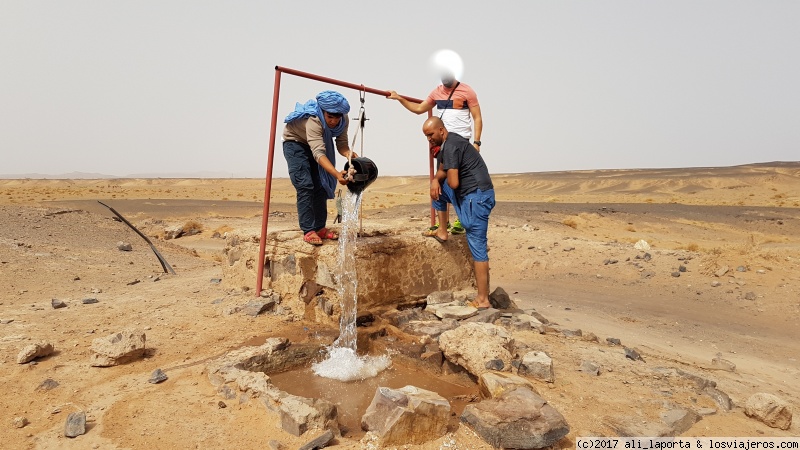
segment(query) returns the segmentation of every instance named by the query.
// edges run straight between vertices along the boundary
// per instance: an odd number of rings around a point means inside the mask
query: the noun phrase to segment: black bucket
[[[373,161],[365,157],[360,157],[352,159],[352,165],[356,172],[352,177],[352,181],[347,184],[347,186],[351,192],[360,193],[376,179],[378,175],[378,170]],[[350,161],[345,163],[344,169],[347,170],[350,168]]]

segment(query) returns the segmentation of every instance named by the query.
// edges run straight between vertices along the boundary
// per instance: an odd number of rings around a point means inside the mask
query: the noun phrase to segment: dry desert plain
[[[744,414],[742,406],[750,394],[770,392],[797,408],[800,394],[800,163],[772,163],[720,168],[613,170],[493,175],[497,198],[489,229],[492,287],[502,286],[521,308],[533,308],[559,326],[599,336],[599,342],[556,334],[521,334],[515,338],[533,340],[554,359],[555,383],[537,383],[537,390],[565,417],[572,430],[558,445],[572,448],[578,436],[611,435],[657,423],[662,412],[676,407],[703,410],[706,415],[682,434],[686,436],[800,436],[797,419],[788,431],[772,428]],[[266,336],[336,336],[331,326],[267,313],[256,317],[223,313],[226,307],[254,296],[252,292],[209,281],[222,277],[224,239],[212,235],[259,236],[264,181],[256,179],[139,179],[65,180],[8,179],[0,181],[0,375],[4,390],[0,403],[0,439],[4,448],[265,448],[272,438],[293,449],[310,440],[313,434],[296,437],[282,431],[276,415],[256,401],[222,405],[204,370],[209,360]],[[363,221],[415,237],[428,225],[427,177],[381,177],[364,194]],[[146,330],[148,351],[143,359],[109,368],[89,367],[91,341],[132,326]],[[287,179],[274,180],[269,230],[297,229],[292,188]],[[664,368],[675,368],[715,381],[736,405],[726,412],[688,381],[668,375]],[[148,233],[178,274],[166,276],[146,244],[96,201],[107,203]],[[467,427],[455,424],[446,437],[413,448],[490,448]],[[56,352],[31,364],[17,364],[17,354],[28,342],[41,339],[52,342]],[[88,419],[87,434],[71,439],[62,436],[67,414],[85,410]],[[334,442],[337,448],[370,448],[362,433],[352,429]],[[164,227],[190,223],[202,233],[173,240],[162,240]],[[626,360],[620,347],[606,345],[606,336],[638,350],[645,361]],[[598,377],[576,371],[583,359],[597,360],[603,367]],[[162,368],[170,379],[158,385],[146,382],[155,368]],[[652,258],[645,261],[633,243],[648,241]],[[733,372],[711,362],[716,356],[735,364]],[[131,242],[134,251],[119,252],[117,241]],[[65,301],[67,308],[52,309],[53,298]],[[29,422],[20,429],[13,425],[19,416]],[[88,297],[99,299],[96,304],[81,304]],[[421,245],[439,245],[420,236]],[[41,385],[49,378],[59,385]]]

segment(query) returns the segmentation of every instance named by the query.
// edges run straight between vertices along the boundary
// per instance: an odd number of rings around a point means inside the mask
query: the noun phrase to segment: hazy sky
[[[461,54],[466,68],[462,81],[476,89],[484,117],[483,154],[492,173],[614,168],[713,166],[800,159],[800,2],[791,0],[541,1],[380,2],[316,1],[72,1],[0,0],[0,174],[92,172],[114,175],[211,171],[238,176],[263,176],[266,167],[275,65],[283,66],[422,98],[438,83],[427,62],[437,49],[448,48]],[[369,94],[366,103],[368,115],[364,154],[374,160],[383,174],[427,174],[426,143],[420,129],[424,118],[408,112],[397,102]],[[303,102],[331,86],[283,74],[274,175],[287,176],[280,143],[282,119],[298,101]],[[357,113],[358,92],[339,88],[347,96]]]

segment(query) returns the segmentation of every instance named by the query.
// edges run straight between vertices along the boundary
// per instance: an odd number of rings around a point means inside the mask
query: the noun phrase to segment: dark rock
[[[574,330],[562,329],[561,332],[564,336],[571,337],[581,337],[582,335],[582,330],[578,329]]]
[[[245,305],[242,309],[242,311],[245,315],[249,315],[254,317],[266,311],[274,310],[275,305],[275,301],[272,299],[265,299],[263,300],[259,299],[257,300],[252,300]]]
[[[443,352],[439,351],[426,351],[421,354],[420,359],[423,361],[428,363],[437,368],[441,367],[443,360],[444,362],[444,357]]]
[[[393,310],[383,315],[383,318],[390,322],[394,326],[402,328],[402,326],[412,321],[427,321],[438,320],[438,318],[432,313],[421,308],[417,307],[403,310]]]
[[[644,361],[636,349],[632,349],[627,347],[624,347],[625,357],[634,361],[639,360]]]
[[[645,253],[642,258],[645,262],[650,261],[652,259],[652,255],[649,253]]]
[[[606,342],[610,345],[621,345],[621,343],[620,339],[611,337],[607,337],[609,338],[606,338]]]
[[[511,300],[509,296],[506,292],[502,287],[497,287],[489,296],[489,300],[493,308],[501,310],[506,309],[516,309],[517,307],[515,303]]]
[[[325,297],[318,297],[318,305],[323,312],[327,315],[329,316],[333,315],[333,304],[330,300]]]
[[[85,298],[83,299],[82,300],[82,304],[93,304],[98,303],[98,300],[95,298]]]
[[[67,307],[66,303],[64,301],[57,299],[51,299],[51,305],[53,309],[58,309]]]
[[[162,382],[168,379],[167,375],[161,370],[163,369],[158,368],[152,373],[150,378],[149,378],[148,382],[152,384],[157,384]]]
[[[486,361],[485,365],[486,369],[491,370],[498,371],[502,371],[505,366],[503,361],[499,359],[491,359],[493,360]]]
[[[227,408],[227,404],[222,401],[219,401],[218,404],[218,408],[222,409]]]
[[[463,322],[475,322],[492,323],[500,317],[501,313],[498,309],[490,308],[489,309],[480,311],[474,316],[468,318],[463,320]]]
[[[682,272],[676,271],[675,271],[670,274],[674,277],[680,277],[681,273]]]
[[[220,284],[222,280],[223,279],[217,278],[213,278],[209,281],[213,284]]]
[[[750,291],[751,292],[747,292],[744,297],[747,301],[748,300],[752,301],[757,299],[757,295],[754,292]]]
[[[73,438],[82,435],[86,433],[86,415],[84,411],[80,411],[71,413],[66,420],[65,425],[65,429],[64,434],[66,437]]]
[[[656,276],[656,274],[654,271],[650,270],[645,270],[640,273],[640,277],[646,279],[652,278]]]
[[[484,441],[497,448],[505,448],[536,449],[551,446],[569,433],[569,426],[562,415],[531,389],[520,387],[502,393],[496,398],[481,401],[481,403],[466,405],[460,421],[469,425]]]
[[[527,313],[537,319],[541,323],[546,325],[550,323],[550,321],[544,317],[544,316],[539,313],[535,311],[530,311]]]
[[[678,269],[680,273],[681,272],[686,272],[687,270],[686,266],[682,265],[680,265]]]
[[[58,382],[50,378],[46,378],[36,389],[36,391],[48,391],[53,389],[59,386]]]
[[[326,430],[323,434],[299,447],[299,450],[315,450],[325,448],[332,439],[333,441],[334,435],[331,430]]]

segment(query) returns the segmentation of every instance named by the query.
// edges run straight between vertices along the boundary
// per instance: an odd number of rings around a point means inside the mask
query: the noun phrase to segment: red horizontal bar
[[[387,97],[390,95],[390,91],[381,90],[343,81],[321,76],[306,72],[279,66],[274,67],[278,71],[297,76],[315,80],[348,88],[360,91],[363,91],[382,96]],[[417,103],[422,103],[422,100],[412,97],[401,95],[404,99]]]

